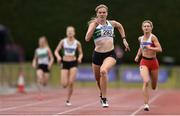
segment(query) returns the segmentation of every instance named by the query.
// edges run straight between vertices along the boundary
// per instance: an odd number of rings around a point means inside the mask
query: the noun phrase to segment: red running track
[[[77,88],[75,91],[71,101],[72,101],[73,106],[69,107],[65,106],[65,102],[66,90],[61,89],[57,89],[50,91],[46,92],[45,97],[42,101],[36,99],[38,93],[34,92],[23,94],[0,95],[0,115],[51,115],[55,116],[62,115],[128,115],[132,116],[137,115],[180,115],[180,91],[176,90],[161,90],[151,91],[150,104],[150,111],[148,112],[143,111],[143,99],[141,89],[108,89],[108,97],[110,108],[102,108],[99,101],[99,96],[98,92],[96,88]]]

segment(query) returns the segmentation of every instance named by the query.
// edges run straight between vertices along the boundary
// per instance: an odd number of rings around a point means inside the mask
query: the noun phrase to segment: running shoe
[[[66,101],[66,106],[72,106],[72,104],[68,101]]]
[[[101,104],[103,108],[105,108],[109,107],[108,103],[107,98],[101,98]]]
[[[149,111],[149,105],[148,104],[144,104],[144,111]]]

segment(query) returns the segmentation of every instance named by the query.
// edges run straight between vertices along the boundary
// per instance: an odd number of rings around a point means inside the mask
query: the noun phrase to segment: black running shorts
[[[116,55],[114,50],[112,50],[112,51],[104,53],[100,53],[95,51],[93,53],[92,62],[97,65],[101,65],[100,66],[102,65],[105,58],[110,57],[114,58],[116,61]]]

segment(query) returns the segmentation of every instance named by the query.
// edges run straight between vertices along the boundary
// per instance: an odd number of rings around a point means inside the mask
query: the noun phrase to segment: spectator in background
[[[124,53],[122,49],[119,45],[116,44],[115,47],[115,51],[117,58],[116,59],[116,63],[117,65],[121,65],[122,64],[122,60]]]
[[[9,62],[23,62],[24,60],[24,52],[22,48],[22,47],[17,44],[13,42],[9,43],[8,43],[5,48],[6,48],[6,61]]]
[[[5,62],[6,60],[6,47],[8,36],[8,35],[6,27],[0,24],[0,62]]]
[[[116,75],[116,79],[119,80],[120,79],[119,74],[119,70],[120,66],[122,63],[124,53],[122,48],[118,45],[116,44],[114,49],[116,54],[116,62],[115,69],[116,73],[115,71]]]
[[[23,62],[24,60],[24,52],[21,46],[17,44],[11,40],[10,35],[8,28],[7,28],[3,25],[0,24],[0,62]]]

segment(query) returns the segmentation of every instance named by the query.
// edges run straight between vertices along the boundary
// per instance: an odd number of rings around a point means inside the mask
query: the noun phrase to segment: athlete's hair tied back
[[[95,10],[97,13],[100,8],[105,8],[108,12],[108,7],[106,5],[102,4],[98,5],[95,9]]]

